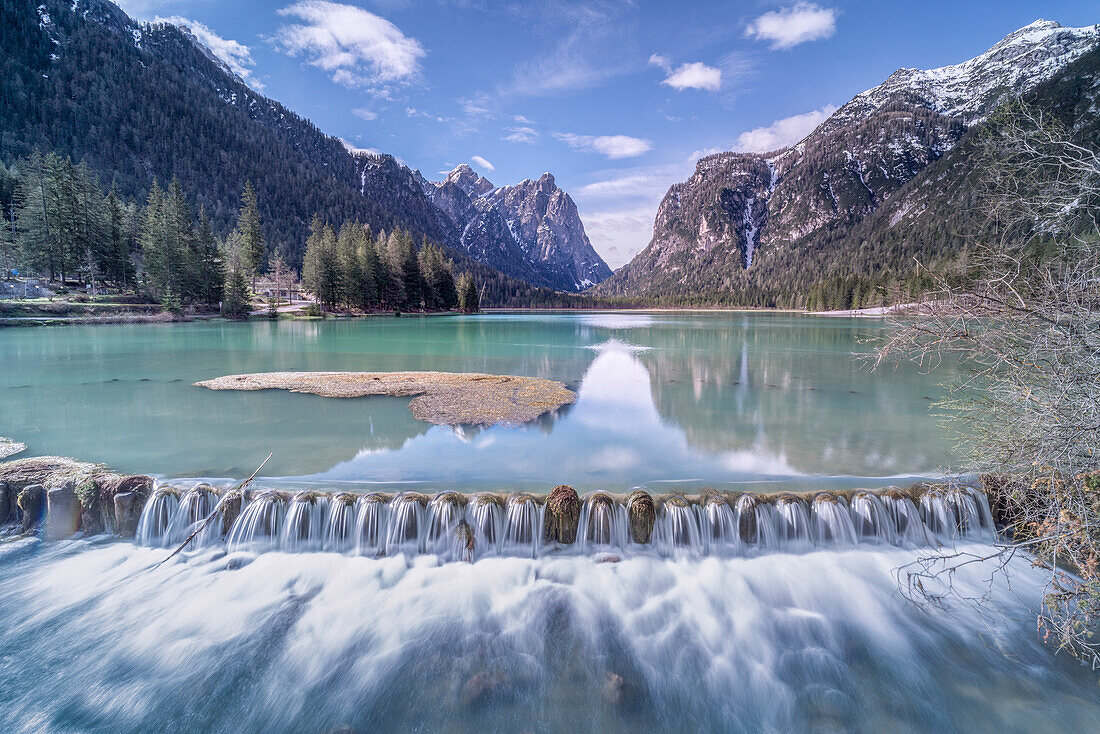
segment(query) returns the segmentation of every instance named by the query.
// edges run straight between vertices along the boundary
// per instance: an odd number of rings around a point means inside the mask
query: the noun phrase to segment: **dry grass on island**
[[[576,394],[561,382],[532,377],[475,373],[460,373],[408,371],[404,372],[273,372],[226,376],[194,384],[214,390],[256,390],[279,389],[334,398],[352,398],[376,395],[411,397],[410,410],[417,419],[441,425],[489,425],[526,423],[576,401]]]

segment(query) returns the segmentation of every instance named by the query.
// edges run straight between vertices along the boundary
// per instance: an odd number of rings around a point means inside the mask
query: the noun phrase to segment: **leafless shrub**
[[[1025,548],[1036,564],[1050,572],[1048,591],[1038,617],[1045,639],[1100,666],[1100,643],[1094,636],[1100,624],[1100,474],[1094,474],[1100,443],[1100,282],[1100,153],[1076,142],[1070,132],[1042,112],[1013,101],[996,113],[980,142],[978,158],[990,224],[962,274],[929,273],[935,284],[920,318],[902,321],[877,348],[876,366],[908,360],[932,370],[947,357],[959,361],[961,377],[949,385],[949,397],[940,404],[973,470],[986,474],[986,489],[1011,542],[999,545],[983,562],[998,558],[997,569],[1006,568],[1007,558]],[[905,583],[922,594],[932,576],[940,580],[974,558],[944,555],[920,560]]]

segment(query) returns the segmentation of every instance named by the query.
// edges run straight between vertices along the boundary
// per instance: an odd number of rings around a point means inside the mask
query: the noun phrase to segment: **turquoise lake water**
[[[974,559],[992,555],[990,534],[846,542],[833,530],[808,544],[773,547],[665,543],[540,547],[535,530],[521,551],[484,549],[473,562],[387,540],[383,550],[319,550],[317,545],[239,546],[218,538],[168,559],[170,544],[103,534],[48,542],[8,525],[0,541],[0,731],[69,732],[539,732],[934,732],[995,734],[1100,731],[1096,673],[1039,641],[1034,622],[1050,577],[1023,558],[961,564],[955,574],[923,582],[938,603],[906,599],[904,575],[944,548]],[[219,323],[0,330],[0,434],[28,443],[28,455],[61,454],[170,478],[242,478],[273,452],[260,483],[284,487],[544,490],[570,482],[584,495],[598,489],[808,488],[895,485],[952,470],[951,441],[929,410],[953,372],[870,371],[860,357],[887,328],[881,321],[738,313],[517,313],[476,316],[237,324]],[[192,386],[197,380],[251,371],[412,369],[522,374],[562,380],[578,392],[577,404],[528,426],[450,429],[416,421],[402,398],[340,400],[278,392],[215,392]],[[658,530],[694,511],[667,504],[656,521]],[[287,510],[283,539],[302,539]],[[258,492],[237,523],[266,502]]]
[[[118,470],[184,478],[246,477],[272,451],[263,481],[330,484],[348,482],[399,487],[544,490],[564,482],[583,490],[725,486],[780,482],[792,486],[883,486],[952,469],[951,442],[929,410],[950,370],[928,375],[912,369],[872,371],[858,358],[887,327],[877,320],[748,313],[516,313],[467,316],[380,318],[316,322],[208,323],[86,326],[0,330],[0,434],[27,443],[29,455],[55,454],[107,463]],[[451,429],[418,421],[409,413],[407,399],[383,397],[340,400],[281,392],[211,392],[192,383],[227,374],[279,370],[445,370],[527,375],[560,380],[579,393],[576,404],[527,426]]]

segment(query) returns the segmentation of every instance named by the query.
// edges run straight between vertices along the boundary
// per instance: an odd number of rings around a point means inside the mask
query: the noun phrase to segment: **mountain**
[[[424,192],[445,215],[458,234],[460,247],[473,257],[515,277],[563,291],[580,291],[611,277],[611,270],[593,248],[586,234],[576,206],[569,195],[558,187],[552,175],[546,172],[536,180],[527,179],[513,186],[496,187],[464,164],[451,171],[442,183],[423,181]],[[533,270],[538,280],[529,280],[525,274]]]
[[[277,102],[253,91],[185,28],[167,24],[139,24],[107,0],[0,0],[0,161],[8,165],[36,148],[82,159],[125,198],[142,201],[153,182],[178,177],[196,209],[202,206],[221,235],[232,227],[245,181],[252,181],[258,195],[267,244],[299,264],[313,214],[335,223],[358,218],[376,231],[402,227],[445,246],[461,269],[476,270],[479,281],[493,284],[486,295],[491,303],[497,295],[511,303],[528,298],[541,302],[554,297],[529,286],[574,291],[611,274],[589,245],[569,196],[557,189],[532,193],[526,205],[512,199],[490,208],[506,218],[499,226],[484,214],[485,246],[467,245],[462,236],[469,219],[458,220],[435,204],[436,188],[425,186],[421,176],[390,157],[353,150]],[[519,241],[506,222],[521,220],[536,223],[534,239]],[[495,249],[512,252],[512,261],[488,256]]]
[[[928,264],[954,257],[965,246],[958,228],[944,229],[944,222],[959,223],[960,211],[975,203],[969,141],[985,122],[987,114],[1008,94],[1019,94],[1041,106],[1066,103],[1066,95],[1092,98],[1085,80],[1094,82],[1100,27],[1067,28],[1042,19],[1007,36],[982,55],[960,64],[929,70],[902,69],[844,105],[795,146],[764,154],[728,152],[702,158],[690,180],[670,187],[659,208],[650,245],[591,293],[668,302],[718,302],[752,306],[806,307],[828,282],[846,281],[848,305],[858,290],[884,292],[905,278],[915,257]],[[1072,126],[1082,116],[1096,118],[1096,106],[1072,105],[1064,109]]]

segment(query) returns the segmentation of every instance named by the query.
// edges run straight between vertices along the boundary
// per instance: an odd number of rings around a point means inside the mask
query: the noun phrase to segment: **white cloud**
[[[508,142],[533,144],[537,142],[540,136],[537,130],[528,126],[521,126],[517,127],[511,127],[504,129],[508,134],[501,139]]]
[[[408,37],[391,22],[358,7],[324,0],[304,0],[277,11],[280,15],[302,21],[300,23],[284,26],[277,31],[276,40],[281,49],[290,56],[304,56],[310,64],[330,73],[334,81],[349,87],[364,86],[384,86],[411,80],[419,74],[421,60],[426,52],[418,41]]]
[[[736,149],[746,152],[766,152],[793,145],[804,138],[826,119],[836,111],[836,106],[830,104],[819,109],[778,120],[767,126],[759,127],[745,132],[737,137]]]
[[[263,90],[264,86],[254,75],[254,61],[249,47],[235,40],[223,38],[207,26],[199,22],[179,16],[162,17],[156,16],[153,22],[170,24],[186,28],[207,48],[235,74],[256,90]]]
[[[513,115],[513,121],[519,124],[527,125],[534,124],[534,121],[530,119],[523,115]]]
[[[378,118],[377,112],[363,108],[357,108],[352,110],[353,115],[365,121],[372,121]]]
[[[649,140],[623,135],[599,136],[579,135],[571,133],[554,133],[554,137],[574,148],[587,151],[600,153],[611,159],[620,159],[638,156],[647,152],[653,147]]]
[[[356,146],[346,139],[340,138],[340,141],[348,152],[354,155],[359,155],[366,154],[374,156],[379,156],[383,154],[377,148],[361,148]]]
[[[470,159],[476,165],[490,172],[495,170],[493,164],[483,157],[474,154]]]
[[[747,37],[771,41],[771,49],[789,49],[804,42],[830,38],[834,33],[837,10],[830,8],[823,8],[811,2],[799,2],[793,6],[765,13],[750,23],[745,31]]]
[[[582,214],[582,219],[586,232],[594,246],[612,269],[617,269],[628,262],[647,245],[652,236],[655,206],[642,206],[624,209],[601,210]]]
[[[716,92],[721,86],[722,73],[720,69],[712,67],[700,62],[682,64],[668,75],[661,83],[678,90],[691,89],[704,89]]]
[[[654,53],[648,58],[648,63],[653,66],[656,66],[662,69],[667,73],[671,73],[672,67],[672,60],[667,56],[662,54]]]
[[[614,197],[651,190],[656,186],[662,191],[668,187],[667,181],[648,173],[637,173],[609,179],[598,181],[581,186],[578,190],[579,194],[594,197]]]

